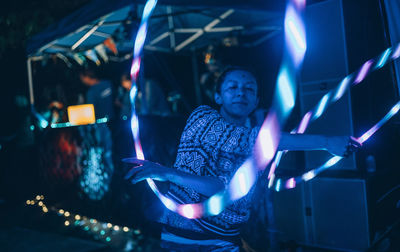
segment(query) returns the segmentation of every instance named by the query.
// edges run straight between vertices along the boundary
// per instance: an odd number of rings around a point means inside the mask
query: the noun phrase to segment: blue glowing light
[[[276,184],[275,189],[278,193],[279,192],[281,187],[281,179],[278,179]]]
[[[386,49],[379,61],[376,67],[378,69],[384,66],[386,63],[388,59],[391,52],[391,48],[387,48],[389,49]]]
[[[296,66],[303,60],[307,47],[305,33],[305,29],[303,23],[295,10],[292,6],[288,6],[285,17],[284,25],[285,27],[285,37],[292,57]]]
[[[216,194],[209,199],[208,204],[208,212],[212,215],[217,215],[221,213],[223,209],[223,195],[221,194]]]
[[[316,112],[314,116],[315,119],[319,118],[321,116],[325,109],[327,105],[330,95],[329,93],[327,94],[325,94],[321,100],[319,104]]]
[[[83,148],[83,156],[87,157],[83,161],[84,168],[82,174],[80,178],[80,185],[84,192],[90,199],[94,200],[98,200],[102,199],[104,195],[108,192],[109,188],[109,184],[111,180],[111,174],[105,169],[110,167],[105,167],[105,162],[103,162],[103,157],[104,159],[106,154],[103,148],[97,147],[93,147],[88,150]]]
[[[110,237],[106,237],[105,241],[106,239],[106,242],[110,242],[111,240],[111,238]]]
[[[48,126],[48,122],[47,121],[43,119],[43,121],[41,118],[40,122],[40,126],[43,128],[46,128]]]
[[[286,114],[290,112],[294,106],[295,105],[294,88],[294,83],[292,82],[288,72],[286,68],[283,68],[279,74],[278,77],[278,81],[277,85],[279,98],[283,103],[283,110],[284,114]]]
[[[376,124],[366,132],[360,137],[357,140],[361,143],[362,143],[369,139],[379,128],[396,114],[397,114],[400,109],[400,101],[394,105],[391,109],[385,116],[383,119],[382,119]]]
[[[101,230],[100,233],[100,235],[105,235],[105,231],[103,230]]]

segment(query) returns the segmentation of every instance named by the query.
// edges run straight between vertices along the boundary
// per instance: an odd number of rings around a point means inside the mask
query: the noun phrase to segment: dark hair
[[[259,96],[260,86],[259,82],[256,76],[252,70],[248,68],[239,66],[227,66],[222,72],[217,79],[215,87],[214,92],[219,93],[221,92],[221,88],[223,83],[224,82],[226,77],[230,72],[237,71],[242,71],[250,73],[250,74],[255,78],[257,86],[257,96]]]
[[[121,81],[122,79],[127,80],[131,80],[131,77],[130,73],[126,72],[122,73],[121,77]]]
[[[87,77],[97,79],[99,75],[97,69],[93,67],[85,67],[80,69],[80,75],[87,76]]]

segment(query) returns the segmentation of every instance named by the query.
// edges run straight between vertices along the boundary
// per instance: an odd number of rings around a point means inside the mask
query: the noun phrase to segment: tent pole
[[[195,49],[192,48],[191,50],[192,54],[191,56],[192,60],[192,68],[194,81],[196,98],[197,105],[201,105],[203,103],[201,95],[200,85],[199,80],[198,65],[197,60],[196,53]]]
[[[29,91],[30,99],[30,103],[33,107],[34,103],[34,99],[33,86],[32,69],[32,59],[29,57],[27,61],[28,78]]]

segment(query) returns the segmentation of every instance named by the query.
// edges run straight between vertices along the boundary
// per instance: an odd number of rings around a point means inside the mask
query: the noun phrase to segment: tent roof
[[[144,4],[146,1],[138,0],[94,0],[46,29],[40,33],[31,38],[27,46],[27,54],[30,56],[38,56],[43,54],[72,52],[77,52],[89,49],[95,46],[114,34],[119,27],[130,18],[132,22],[140,22],[139,18],[132,20],[132,11],[137,11],[137,4]],[[231,1],[221,0],[217,1],[205,0],[201,1],[197,0],[186,1],[180,0],[159,0],[159,5],[171,5],[180,8],[185,8],[189,5],[192,8],[205,8],[210,11],[214,11],[222,8],[227,9],[231,8],[239,10],[243,9],[257,11],[263,10],[265,11],[270,10],[270,13],[280,13],[284,6],[280,3],[285,1],[275,1],[255,0],[241,1],[235,0]],[[223,13],[221,9],[219,13],[209,13],[217,18]],[[163,33],[158,31],[159,35]],[[152,46],[153,49],[158,47]],[[201,16],[197,15],[197,19]],[[201,29],[204,27],[196,27]]]

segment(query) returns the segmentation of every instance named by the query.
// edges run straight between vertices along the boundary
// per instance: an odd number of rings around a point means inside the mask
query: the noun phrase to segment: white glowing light
[[[164,197],[161,197],[161,199],[166,208],[172,211],[176,211],[177,207],[177,204],[175,202],[168,198],[162,195],[159,195]]]
[[[275,176],[273,173],[269,179],[268,187],[269,189],[272,188],[272,187],[274,183]]]
[[[234,175],[229,184],[229,189],[231,200],[235,200],[240,198],[246,195],[251,188],[255,181],[255,170],[253,170],[252,161],[251,159],[247,159],[237,171]]]
[[[192,205],[184,205],[181,210],[184,217],[185,215],[185,217],[190,219],[194,218],[195,214],[195,211]]]
[[[137,33],[136,39],[135,41],[134,52],[134,56],[136,57],[140,55],[140,51],[141,52],[146,38],[147,30],[147,26],[148,25],[144,24],[142,25],[141,25]]]
[[[324,96],[321,100],[319,104],[316,112],[314,116],[315,119],[320,117],[324,111],[327,104],[328,100],[330,96],[329,92],[328,94],[324,95]]]
[[[283,110],[285,114],[291,111],[295,104],[295,99],[294,95],[293,84],[291,80],[288,72],[286,68],[283,68],[278,77],[278,81],[277,86],[278,90],[279,98],[283,103],[282,102],[283,108]]]
[[[302,178],[304,181],[308,181],[314,178],[316,175],[314,171],[315,170],[312,170],[308,172],[304,174],[303,174]]]
[[[270,160],[273,158],[274,154],[275,146],[272,133],[271,131],[271,127],[262,127],[259,132],[259,136],[258,137],[260,140],[260,148],[265,159]]]
[[[48,126],[48,122],[45,120],[40,120],[40,125],[42,128],[46,128]]]
[[[145,7],[143,11],[143,19],[148,19],[148,18],[151,14],[151,13],[154,9],[157,3],[157,0],[148,0],[145,5]]]
[[[339,86],[339,88],[334,98],[334,101],[336,101],[340,99],[343,95],[347,88],[350,80],[349,76],[347,76],[347,77],[343,79]]]
[[[325,163],[324,167],[328,168],[334,165],[342,159],[342,157],[340,156],[334,156]]]
[[[285,28],[285,36],[287,44],[293,58],[295,65],[298,66],[302,61],[307,48],[305,30],[303,23],[293,7],[294,6],[288,6],[286,12],[284,24]]]
[[[356,140],[358,141],[361,143],[362,143],[369,139],[380,127],[396,114],[397,114],[400,108],[400,101],[385,115],[386,116],[382,119],[376,124],[366,132],[360,137]]]

